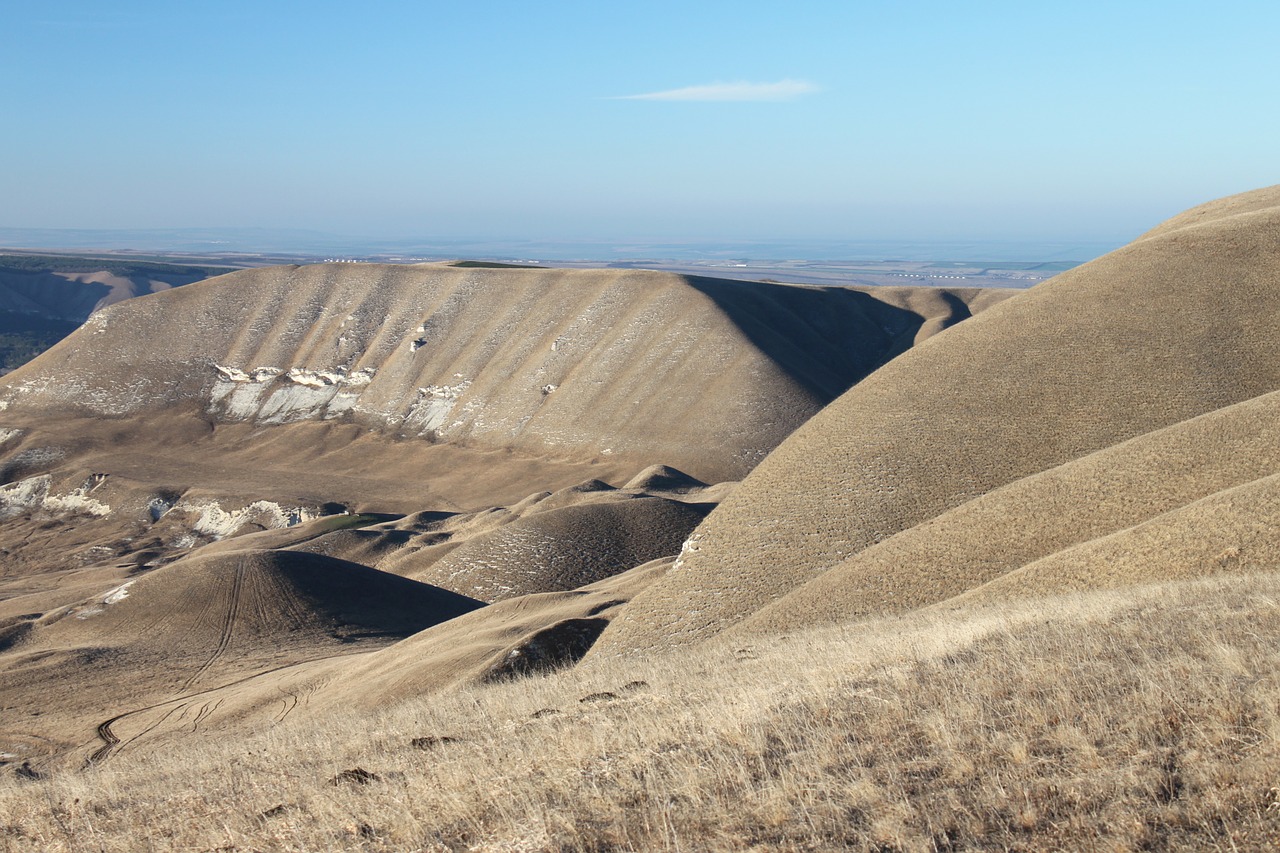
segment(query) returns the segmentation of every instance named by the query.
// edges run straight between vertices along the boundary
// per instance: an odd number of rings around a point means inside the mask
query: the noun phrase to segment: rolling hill
[[[1,836],[34,849],[128,849],[144,836],[153,846],[405,849],[1085,849],[1269,849],[1280,839],[1276,573],[1280,550],[1280,186],[1195,207],[1115,252],[1022,293],[819,288],[705,280],[650,272],[327,265],[246,271],[113,305],[0,386],[0,762]]]
[[[987,304],[1001,297],[984,291],[884,292],[734,282],[638,271],[489,270],[423,265],[331,264],[246,270],[102,310],[79,332],[10,378],[0,400],[13,413],[117,419],[180,410],[216,423],[286,425],[307,422],[351,424],[392,437],[580,461],[625,460],[633,471],[650,464],[668,463],[710,482],[740,478],[794,428],[835,396],[919,339],[969,315],[968,300]]]
[[[1162,516],[1161,529],[1193,552],[1201,574],[1254,563],[1222,554],[1273,551],[1275,520],[1264,500],[1250,511],[1258,533],[1237,541],[1197,535],[1196,512],[1168,515],[1219,492],[1252,483],[1264,490],[1277,461],[1271,393],[1280,387],[1275,325],[1280,313],[1280,189],[1270,188],[1191,210],[1112,254],[1056,277],[915,348],[853,388],[792,434],[691,536],[676,567],[611,625],[592,654],[612,654],[692,642],[714,635],[760,612],[757,623],[783,628],[820,613],[834,619],[898,612],[955,596],[1050,555],[1103,536],[1137,537],[1125,531]],[[1073,562],[1084,586],[1162,577],[1167,571],[1158,548],[1125,559],[1123,572],[1096,552],[1088,569],[1079,567],[1089,551],[1076,550]],[[1033,591],[1029,576],[1039,577],[1046,593],[1060,588],[1052,572],[1027,569],[1021,589]]]
[[[68,339],[9,376],[0,388],[0,628],[14,709],[56,695],[58,708],[22,730],[66,751],[109,709],[156,737],[205,706],[192,698],[249,679],[220,713],[200,711],[202,726],[222,720],[233,707],[252,714],[279,695],[268,675],[324,667],[335,685],[362,644],[386,645],[468,608],[487,604],[484,618],[449,629],[481,636],[453,678],[464,681],[503,671],[505,654],[522,647],[519,659],[572,662],[630,598],[665,569],[689,534],[742,476],[802,421],[883,362],[1010,295],[985,291],[896,288],[873,291],[695,279],[662,273],[332,264],[246,270],[102,307]],[[333,608],[357,593],[392,600],[374,619]],[[439,684],[429,655],[416,682]],[[102,733],[87,740],[91,753],[114,745]],[[456,638],[428,643],[435,655]],[[69,685],[112,684],[86,693]]]

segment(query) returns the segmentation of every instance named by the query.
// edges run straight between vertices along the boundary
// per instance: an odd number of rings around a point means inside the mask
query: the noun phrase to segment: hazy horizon
[[[17,229],[0,227],[0,251],[117,251],[208,254],[227,253],[286,253],[365,257],[396,255],[448,258],[479,258],[509,260],[608,262],[642,259],[689,260],[734,260],[881,261],[888,260],[1000,262],[1086,262],[1119,247],[1120,243],[1092,241],[908,240],[857,240],[651,241],[629,240],[566,241],[507,238],[373,240],[316,231],[281,229]]]

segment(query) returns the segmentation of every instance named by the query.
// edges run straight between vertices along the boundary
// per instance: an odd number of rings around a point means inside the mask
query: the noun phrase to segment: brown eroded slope
[[[347,705],[387,694],[393,682],[433,689],[565,665],[578,659],[625,602],[672,561],[683,538],[733,484],[708,485],[667,466],[650,466],[617,489],[597,480],[533,495],[511,505],[462,514],[428,510],[403,516],[337,514],[270,528],[273,506],[256,510],[243,526],[268,528],[231,535],[242,520],[185,494],[145,531],[148,542],[208,523],[229,533],[160,568],[138,555],[80,569],[73,553],[67,569],[5,579],[0,595],[0,686],[10,690],[11,711],[40,714],[17,728],[0,727],[0,740],[23,742],[36,734],[53,744],[33,753],[84,756],[73,738],[89,737],[108,709],[114,710],[109,737],[100,733],[89,754],[111,755],[115,737],[129,744],[156,734],[188,732],[196,717],[201,727],[274,719],[284,704]],[[384,660],[398,660],[365,678],[351,654],[389,643],[444,621],[451,628]],[[128,485],[106,480],[89,490],[83,500],[120,503]],[[438,578],[449,588],[499,602],[468,621],[454,621],[483,602],[414,580]],[[632,568],[661,556],[660,567]]]
[[[249,547],[282,547],[346,559],[488,601],[529,594],[567,590],[591,583],[659,557],[675,557],[684,538],[736,484],[726,483],[709,486],[673,468],[659,465],[647,468],[618,489],[595,478],[554,492],[538,492],[508,506],[495,506],[472,512],[422,511],[379,521],[375,516],[344,524],[338,516],[303,526],[296,535],[289,529],[244,535],[203,547],[203,553]],[[308,536],[305,529],[326,522],[332,529]]]
[[[1026,597],[1126,587],[1145,582],[1179,581],[1224,574],[1264,574],[1280,563],[1280,473],[1218,492],[1124,530],[1053,553],[939,605],[955,609]]]
[[[641,496],[635,499],[548,510],[515,522],[470,541],[433,563],[428,570],[409,573],[416,579],[490,602],[524,595],[579,588],[660,557],[674,557],[682,543],[712,507]]]
[[[608,654],[688,642],[716,633],[875,545],[1005,485],[1170,425],[1274,391],[1280,386],[1276,330],[1280,312],[1280,187],[1246,195],[1243,206],[1220,201],[1193,226],[1157,229],[1129,246],[1038,286],[919,346],[860,383],[794,433],[694,532],[674,570],[640,596],[610,627],[591,654]],[[988,534],[981,526],[948,543],[960,551]],[[936,562],[894,570],[931,578]],[[851,594],[850,611],[861,606]]]
[[[669,466],[650,466],[618,489],[594,479],[554,492],[538,492],[510,506],[489,508],[473,513],[419,513],[359,529],[339,530],[299,545],[298,549],[339,556],[490,602],[523,595],[578,588],[660,557],[675,557],[684,539],[735,484],[727,483],[709,486]]]
[[[675,465],[708,482],[740,478],[796,426],[861,377],[912,344],[924,327],[940,327],[970,313],[966,303],[984,297],[981,290],[919,296],[895,292],[896,306],[857,290],[696,279],[655,272],[455,269],[450,267],[333,264],[248,270],[109,307],[61,344],[11,375],[1,395],[9,417],[73,416],[135,418],[164,411],[189,410],[215,422],[269,425],[321,422],[356,425],[389,436],[578,461],[625,460],[632,469],[659,462]]]
[[[591,478],[617,483],[652,464],[672,463],[711,483],[736,479],[826,400],[904,348],[1006,294],[894,287],[878,292],[700,279],[640,271],[477,270],[446,267],[335,264],[248,270],[108,307],[64,342],[9,376],[0,391],[0,547],[9,553],[0,573],[0,599],[50,592],[19,607],[21,612],[47,611],[87,593],[80,569],[109,567],[99,588],[109,590],[129,571],[175,559],[214,539],[347,510],[364,513],[460,513],[511,505],[538,490],[558,490]],[[406,531],[350,533],[345,540],[381,549]],[[386,555],[358,550],[334,554],[372,563]]]

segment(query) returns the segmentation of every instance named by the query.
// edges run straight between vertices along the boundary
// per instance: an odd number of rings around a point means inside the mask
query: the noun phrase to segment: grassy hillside
[[[0,784],[0,833],[8,849],[125,851],[138,849],[261,850],[890,850],[1271,849],[1280,842],[1280,652],[1272,640],[1280,630],[1280,575],[1254,576],[1053,599],[932,619],[910,617],[798,632],[758,646],[714,645],[698,655],[666,656],[411,700],[370,715],[333,714],[236,740],[192,733],[156,747],[123,751],[102,766],[30,780],[11,773]]]
[[[1129,245],[1021,293],[904,353],[857,384],[788,436],[690,537],[679,567],[642,595],[602,637],[597,653],[620,654],[696,641],[736,625],[775,604],[805,621],[819,608],[839,618],[927,604],[1049,555],[1046,544],[1062,551],[1184,509],[1147,531],[1179,542],[1179,564],[1199,572],[1219,570],[1217,557],[1229,548],[1270,559],[1280,548],[1269,488],[1263,484],[1230,542],[1205,533],[1203,498],[1278,472],[1273,418],[1260,403],[1280,386],[1280,187],[1271,187],[1185,214]],[[1113,585],[1168,576],[1170,564],[1148,534],[1130,538],[1125,572],[1092,548],[1092,563],[1072,562],[1074,575]],[[1228,474],[1233,458],[1258,462],[1253,471]],[[911,559],[880,559],[888,550]]]

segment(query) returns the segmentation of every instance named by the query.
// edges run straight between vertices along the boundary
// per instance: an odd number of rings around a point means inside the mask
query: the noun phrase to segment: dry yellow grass
[[[26,781],[10,774],[0,786],[0,840],[10,850],[537,850],[1012,849],[1016,850],[1271,849],[1280,836],[1280,575],[1255,575],[1032,602],[1007,610],[907,617],[796,633],[748,647],[720,643],[699,654],[620,663],[408,701],[371,716],[333,715],[306,727],[282,725],[243,740],[191,739],[181,748],[125,754],[97,768]]]

